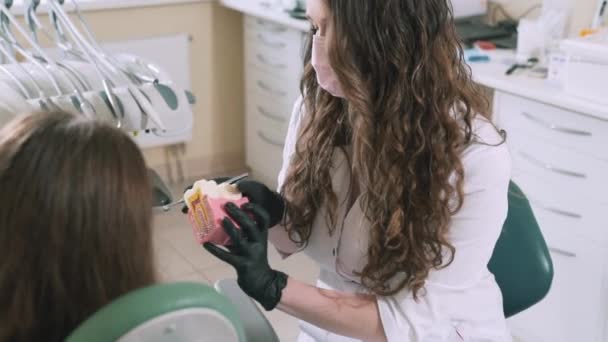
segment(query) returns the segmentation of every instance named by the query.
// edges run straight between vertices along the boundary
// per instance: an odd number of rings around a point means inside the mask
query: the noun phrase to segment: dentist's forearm
[[[375,296],[351,294],[321,289],[298,281],[290,277],[287,286],[283,291],[279,309],[293,316],[333,333],[370,342],[385,342],[386,338],[382,324]]]

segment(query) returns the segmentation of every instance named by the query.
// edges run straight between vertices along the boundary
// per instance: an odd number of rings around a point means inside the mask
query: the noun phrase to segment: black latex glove
[[[282,221],[285,213],[285,201],[283,197],[276,192],[271,190],[263,184],[255,181],[245,180],[238,183],[237,187],[242,194],[249,199],[249,201],[262,207],[269,215],[269,227],[274,227]]]
[[[251,203],[245,204],[241,210],[234,203],[228,203],[225,208],[228,214],[242,229],[238,230],[230,220],[225,219],[222,223],[224,229],[234,243],[229,247],[230,251],[226,251],[210,243],[204,244],[204,248],[212,254],[235,268],[238,276],[237,281],[241,289],[249,296],[258,302],[268,311],[273,310],[280,302],[283,289],[287,286],[288,275],[271,269],[268,262],[268,255],[267,251],[268,242],[269,215],[258,205]]]
[[[230,179],[230,177],[221,177],[212,179],[214,181],[218,184],[224,183]],[[188,214],[189,209],[187,205],[184,205],[182,208],[182,213],[184,214]],[[192,189],[194,185],[190,185],[184,190],[184,194],[187,191]]]

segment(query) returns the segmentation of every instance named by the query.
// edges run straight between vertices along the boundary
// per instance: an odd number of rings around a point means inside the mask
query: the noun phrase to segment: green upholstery
[[[502,234],[496,246],[489,264],[490,271],[494,274],[503,296],[503,304],[506,317],[510,317],[525,310],[542,300],[548,294],[553,278],[553,267],[549,251],[530,205],[522,191],[516,184],[511,183],[509,189],[509,210]]]
[[[135,291],[120,298],[103,308],[83,323],[67,338],[65,342],[104,342],[115,341],[142,324],[162,315],[183,309],[205,308],[214,310],[231,322],[239,337],[239,341],[245,341],[243,326],[236,310],[230,301],[210,287],[201,284],[187,283],[177,283],[152,286]]]

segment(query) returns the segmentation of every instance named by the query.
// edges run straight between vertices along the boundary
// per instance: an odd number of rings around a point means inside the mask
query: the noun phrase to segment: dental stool
[[[500,237],[489,264],[490,271],[494,274],[503,296],[503,308],[506,317],[511,317],[529,308],[542,300],[549,292],[553,278],[553,266],[549,250],[547,246],[528,200],[516,183],[510,182],[508,200],[509,204],[508,215]]]
[[[82,324],[67,338],[65,342],[108,342],[112,341],[129,342],[234,342],[246,342],[244,331],[238,312],[230,301],[210,287],[200,284],[184,283],[158,285],[134,291],[116,300],[100,310]]]

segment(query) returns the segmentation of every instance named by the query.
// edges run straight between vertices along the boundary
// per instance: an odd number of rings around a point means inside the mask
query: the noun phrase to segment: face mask
[[[335,72],[329,62],[329,58],[325,42],[325,38],[317,35],[313,35],[312,56],[311,63],[316,72],[318,84],[325,90],[335,97],[344,98],[344,92]]]

